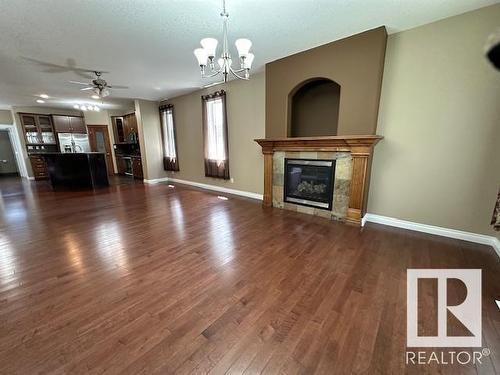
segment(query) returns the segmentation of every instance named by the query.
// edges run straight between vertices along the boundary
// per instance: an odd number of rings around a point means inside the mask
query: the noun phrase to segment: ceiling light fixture
[[[245,80],[249,80],[249,73],[255,56],[249,52],[252,45],[251,40],[242,38],[235,41],[235,45],[239,55],[239,59],[240,67],[235,70],[232,67],[232,60],[229,52],[228,41],[228,21],[229,15],[226,10],[225,0],[222,0],[222,10],[221,15],[223,22],[222,51],[221,56],[217,61],[217,67],[215,61],[216,51],[218,43],[217,39],[211,38],[205,38],[200,41],[202,48],[198,48],[193,51],[196,57],[201,70],[201,74],[202,78],[209,78],[217,76],[221,74],[223,78],[222,83],[227,82],[230,73],[239,79]],[[208,64],[209,72],[205,72]]]
[[[100,99],[100,96],[96,94],[95,94],[91,96],[91,98],[96,100]]]
[[[41,104],[45,103],[45,101],[41,99],[37,99],[39,100],[36,100],[36,102]]]
[[[39,97],[43,99],[48,99],[49,97],[49,95],[45,94],[40,94]]]
[[[96,105],[87,105],[83,104],[79,105],[80,104],[75,104],[74,103],[73,108],[76,109],[83,111],[93,111],[100,112],[100,107]]]

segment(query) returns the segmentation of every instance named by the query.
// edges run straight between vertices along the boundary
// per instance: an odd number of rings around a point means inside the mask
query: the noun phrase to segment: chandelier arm
[[[239,79],[244,80],[249,80],[249,78],[245,77],[243,77],[237,74],[237,71],[235,71],[230,67],[229,69],[232,74]]]
[[[233,70],[233,72],[238,73],[243,72],[248,68],[239,68],[241,69]]]
[[[222,71],[222,69],[219,69],[215,71],[212,71],[212,73],[207,75],[207,74],[202,73],[202,78],[209,78],[219,75]]]

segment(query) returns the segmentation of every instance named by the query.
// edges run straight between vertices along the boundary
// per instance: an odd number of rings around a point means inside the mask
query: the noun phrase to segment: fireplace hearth
[[[285,158],[284,189],[284,201],[291,203],[328,210],[332,210],[332,205],[335,169],[335,160],[286,159]]]

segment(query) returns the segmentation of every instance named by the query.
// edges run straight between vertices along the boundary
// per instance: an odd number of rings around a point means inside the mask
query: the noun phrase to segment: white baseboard
[[[222,187],[214,185],[211,185],[197,182],[167,177],[162,178],[149,180],[144,180],[144,183],[153,184],[163,182],[172,182],[196,187],[208,190],[231,194],[245,197],[258,200],[263,200],[263,195],[261,194]]]
[[[366,222],[370,222],[406,229],[442,236],[467,241],[492,246],[500,258],[500,242],[496,237],[457,230],[453,229],[418,223],[380,215],[367,213],[362,219],[362,223],[363,227]]]
[[[151,179],[143,179],[143,183],[150,184],[154,184],[162,182],[166,182],[168,181],[168,177],[163,177],[165,178]]]

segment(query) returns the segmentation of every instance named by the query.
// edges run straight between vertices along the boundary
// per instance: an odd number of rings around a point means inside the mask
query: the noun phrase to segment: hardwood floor
[[[213,194],[180,186],[130,184],[114,186],[94,192],[53,192],[44,184],[4,180],[0,184],[0,374],[66,373],[161,374],[211,373],[216,374],[294,373],[347,374],[399,374],[403,373],[492,374],[500,372],[500,313],[493,298],[500,299],[500,260],[489,247],[370,224],[362,230],[316,217],[275,209],[263,209],[259,202],[233,197],[223,201]],[[405,365],[406,337],[406,268],[483,268],[483,345],[492,351],[480,366]],[[433,303],[426,294],[421,312],[431,316]]]

